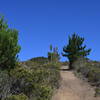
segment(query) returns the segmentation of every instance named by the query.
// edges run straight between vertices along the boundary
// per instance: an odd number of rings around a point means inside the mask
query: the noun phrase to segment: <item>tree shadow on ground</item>
[[[62,71],[71,71],[71,69],[59,69]]]

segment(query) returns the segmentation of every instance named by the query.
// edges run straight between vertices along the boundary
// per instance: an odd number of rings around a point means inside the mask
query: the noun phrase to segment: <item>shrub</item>
[[[59,86],[59,81],[60,77],[59,70],[59,64],[55,64],[49,63],[50,64],[45,64],[44,66],[44,64],[40,66],[33,67],[35,66],[32,67],[34,68],[28,68],[28,65],[25,69],[25,67],[17,67],[11,70],[10,71],[10,76],[12,79],[13,80],[12,85],[10,89],[10,93],[14,95],[23,93],[24,94],[30,99],[28,100],[50,100],[51,94],[52,96],[53,89],[58,88]]]
[[[6,98],[5,100],[29,100],[27,96],[23,94],[18,94],[20,95],[12,95]]]
[[[32,95],[32,92],[34,88],[34,83],[35,85],[34,80],[34,74],[32,74],[32,71],[28,69],[22,67],[18,67],[16,68],[11,70],[10,73],[11,78],[12,76],[13,81],[11,89],[11,93],[14,94],[18,94],[23,93],[29,97]]]
[[[5,98],[6,97],[10,95],[11,82],[12,82],[10,77],[9,76],[7,71],[1,71],[0,69],[0,100]]]
[[[48,85],[48,86],[44,84],[45,85],[41,84],[38,84],[33,92],[33,94],[30,98],[30,100],[51,100],[52,93],[53,89]]]
[[[95,96],[97,96],[95,97],[100,96],[100,88],[96,88],[95,91],[96,91]]]

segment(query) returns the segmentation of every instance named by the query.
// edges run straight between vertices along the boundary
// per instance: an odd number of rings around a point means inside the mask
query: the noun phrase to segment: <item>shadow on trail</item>
[[[59,69],[62,71],[71,71],[71,69]]]

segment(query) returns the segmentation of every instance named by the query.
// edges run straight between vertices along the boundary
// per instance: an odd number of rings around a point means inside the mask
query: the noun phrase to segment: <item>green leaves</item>
[[[8,28],[7,22],[5,21],[4,20],[4,16],[0,16],[0,30],[4,30]]]
[[[29,100],[27,96],[23,94],[18,94],[20,95],[12,95],[6,98],[5,100]]]
[[[29,99],[30,100],[50,100],[50,99],[52,95],[53,89],[57,88],[59,85],[60,75],[58,67],[60,65],[56,64],[49,63],[45,64],[41,65],[41,64],[37,66],[31,66],[34,68],[29,68],[29,65],[28,67],[26,63],[26,67],[23,67],[22,65],[10,70],[10,76],[13,81],[12,82],[10,89],[10,93],[15,94],[15,95],[18,94],[22,93],[26,95]],[[29,62],[32,63],[34,62]]]

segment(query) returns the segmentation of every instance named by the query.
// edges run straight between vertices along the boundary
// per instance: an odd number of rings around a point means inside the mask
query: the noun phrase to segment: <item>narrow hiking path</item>
[[[52,98],[52,100],[100,100],[99,96],[98,98],[96,98],[94,97],[94,93],[95,93],[93,88],[86,82],[84,82],[84,81],[79,79],[74,75],[72,71],[63,71],[65,70],[61,71],[61,79],[62,77],[61,81],[61,85],[59,89],[57,91]],[[67,68],[66,67],[66,66],[62,68],[63,69]]]

